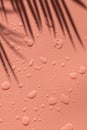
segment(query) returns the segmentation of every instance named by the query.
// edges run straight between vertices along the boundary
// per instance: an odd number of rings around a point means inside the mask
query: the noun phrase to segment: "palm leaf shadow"
[[[43,16],[45,17],[46,23],[49,31],[50,31],[50,27],[52,27],[54,35],[55,36],[56,36],[55,29],[55,23],[51,8],[50,9],[50,5],[51,5],[56,17],[61,29],[63,33],[63,35],[66,35],[65,32],[66,31],[69,38],[74,48],[75,49],[76,49],[75,46],[71,32],[71,31],[68,25],[67,20],[64,14],[64,10],[68,18],[69,22],[70,22],[73,29],[77,38],[79,41],[80,45],[84,48],[84,46],[78,30],[76,26],[70,11],[67,5],[67,1],[66,3],[65,0],[46,0],[38,0],[38,3],[37,0],[9,0],[9,1],[11,5],[13,10],[10,10],[6,9],[5,2],[4,0],[1,0],[1,6],[0,11],[3,12],[7,22],[7,14],[9,14],[15,12],[21,20],[26,34],[30,33],[30,34],[34,41],[35,40],[34,38],[33,27],[31,25],[31,21],[29,17],[30,16],[29,13],[31,13],[34,20],[37,26],[38,30],[42,30],[43,26],[42,24],[42,20],[41,16],[40,9],[41,8]],[[5,61],[6,61],[16,80],[17,82],[17,78],[14,72],[13,72],[11,64],[8,58],[4,48],[2,45],[1,41],[0,43],[0,58],[4,68],[6,72],[8,77],[9,77],[9,72],[6,65]],[[10,46],[10,41],[13,41],[18,44],[20,43],[14,38],[14,36],[17,37],[17,36],[20,37],[18,34],[10,30],[11,34],[13,35],[12,37],[8,37],[4,35],[1,32],[0,34],[2,38],[8,46],[9,47],[21,58],[24,58],[21,54],[16,51],[16,49]],[[81,7],[84,9],[87,9],[87,6],[80,0],[71,0],[72,2]],[[0,24],[0,29],[7,29],[4,25]],[[27,12],[26,6],[25,6],[24,2],[26,2],[28,6],[28,8],[30,12]],[[51,21],[51,26],[50,24]]]
[[[37,0],[29,0],[23,1],[25,0],[17,1],[19,0],[14,0],[12,4],[12,0],[10,0],[11,3],[14,10],[14,11],[17,10],[17,12],[19,15],[24,26],[25,30],[27,30],[26,27],[27,24],[28,30],[30,33],[33,39],[34,39],[34,36],[32,28],[30,22],[31,22],[29,18],[29,12],[27,12],[27,10],[25,6],[24,2],[26,2],[30,11],[30,12],[32,15],[37,25],[37,27],[39,30],[42,29],[42,23],[40,9],[41,8],[44,18],[45,17],[48,27],[50,27],[49,20],[50,19],[53,29],[54,34],[55,36],[55,24],[52,14],[49,4],[50,2],[60,25],[61,29],[63,33],[63,35],[66,29],[67,33],[71,41],[74,48],[75,48],[74,42],[72,36],[70,32],[70,28],[69,27],[66,18],[65,20],[64,12],[61,7],[62,4],[64,9],[66,13],[66,15],[67,15],[72,27],[73,27],[75,33],[77,38],[80,42],[82,46],[83,47],[84,47],[79,33],[76,26],[74,21],[72,17],[69,8],[68,10],[67,2],[65,2],[65,0],[38,0],[38,3]],[[70,0],[77,5],[80,5],[78,6],[85,8],[83,9],[87,9],[87,6],[80,0]],[[65,29],[64,31],[64,26],[65,28]],[[24,21],[25,18],[25,23]]]
[[[26,59],[25,58],[20,52],[19,53],[15,47],[15,44],[23,46],[25,45],[20,41],[19,40],[20,37],[22,39],[23,38],[23,34],[19,33],[13,31],[1,24],[0,25],[0,31],[1,29],[0,36],[1,36],[0,43],[0,59],[5,71],[8,78],[11,79],[10,76],[9,69],[10,69],[17,83],[19,83],[19,82],[15,73],[13,69],[10,61],[8,57],[5,49],[3,45],[3,43],[7,44],[7,45],[16,55],[22,59]]]

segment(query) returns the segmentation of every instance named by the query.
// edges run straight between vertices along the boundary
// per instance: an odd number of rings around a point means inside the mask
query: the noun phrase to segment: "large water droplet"
[[[3,90],[7,90],[10,89],[10,83],[8,81],[4,81],[1,85],[1,89]]]
[[[49,105],[53,105],[57,104],[57,99],[54,97],[49,97],[48,101]]]
[[[37,91],[35,90],[31,90],[33,91],[29,92],[28,97],[31,99],[35,98],[37,94]]]
[[[76,79],[77,77],[77,76],[76,72],[73,72],[69,73],[70,78],[72,79]]]

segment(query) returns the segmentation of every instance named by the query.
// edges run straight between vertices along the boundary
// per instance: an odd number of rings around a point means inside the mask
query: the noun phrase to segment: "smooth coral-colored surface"
[[[26,61],[22,60],[17,56],[15,54],[6,44],[3,44],[17,76],[20,82],[20,86],[16,82],[11,74],[11,84],[6,76],[5,71],[0,63],[0,129],[3,130],[61,130],[87,130],[87,74],[86,70],[87,66],[87,12],[83,9],[73,3],[69,0],[67,0],[67,5],[68,5],[76,24],[84,43],[85,49],[84,51],[78,41],[73,31],[72,32],[77,50],[77,52],[75,52],[72,46],[71,42],[68,37],[64,38],[59,25],[55,16],[56,26],[56,30],[57,38],[54,38],[52,31],[49,33],[47,26],[42,15],[43,23],[43,31],[41,32],[38,31],[34,21],[30,15],[32,22],[33,30],[35,37],[35,42],[33,42],[31,37],[26,37],[20,19],[15,15],[17,14],[12,14],[8,15],[9,28],[14,30],[17,32],[22,32],[24,35],[19,42],[25,46],[20,46],[17,44],[11,44],[16,46],[18,51],[22,53],[26,57]],[[1,16],[0,21],[6,25],[5,20],[4,21]],[[9,1],[6,6],[10,8]],[[69,27],[73,30],[71,26]]]

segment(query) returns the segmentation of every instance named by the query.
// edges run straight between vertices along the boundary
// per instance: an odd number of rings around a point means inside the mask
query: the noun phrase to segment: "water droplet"
[[[60,99],[62,103],[67,104],[69,104],[70,100],[69,100],[68,96],[64,95],[66,94],[61,94],[61,99]]]
[[[28,116],[24,116],[22,119],[22,122],[24,126],[28,126],[30,122],[30,120]]]
[[[33,64],[33,61],[35,60],[31,59],[29,62],[29,63],[30,68]]]
[[[39,118],[38,121],[41,122],[41,118]]]
[[[20,118],[20,116],[18,114],[16,117],[16,120],[19,120]]]
[[[80,70],[79,73],[81,74],[85,74],[87,69],[86,68],[85,66],[80,66]]]
[[[0,107],[2,107],[2,104],[0,104]]]
[[[41,88],[41,85],[39,83],[37,87],[40,88]]]
[[[14,102],[10,103],[14,106],[16,103]]]
[[[69,88],[68,91],[70,94],[72,92],[72,88]]]
[[[34,107],[34,111],[38,112],[36,111],[38,111],[37,107]]]
[[[40,37],[39,33],[36,35],[38,39]]]
[[[31,77],[30,73],[28,73],[27,76],[28,78]]]
[[[10,46],[11,48],[15,48],[15,43],[14,42],[10,42]]]
[[[21,82],[19,85],[19,88],[22,88],[23,86],[23,84]]]
[[[51,106],[50,105],[49,110],[52,110],[53,108],[53,106]]]
[[[43,64],[46,64],[47,62],[47,58],[46,58],[42,56],[41,55],[40,60]]]
[[[27,43],[27,46],[32,47],[34,43],[32,39],[29,39]]]
[[[41,104],[41,108],[45,108],[45,105],[43,104]]]
[[[27,100],[27,98],[24,98],[25,103]]]
[[[66,61],[69,61],[70,59],[71,58],[67,56],[65,57]]]
[[[6,29],[4,29],[3,32],[3,34],[8,35],[10,34],[10,31]]]
[[[2,90],[6,90],[10,89],[10,83],[7,81],[6,81],[1,84],[1,88]]]
[[[60,112],[60,107],[58,107],[56,108],[57,112]]]
[[[27,107],[24,107],[23,110],[23,112],[26,112],[27,111]]]
[[[56,66],[54,65],[56,65],[56,61],[54,59],[52,62],[52,65]]]
[[[52,94],[55,95],[56,93],[56,91],[53,91]]]
[[[33,121],[36,122],[37,120],[36,116],[35,118],[34,116]]]
[[[31,99],[35,98],[37,94],[37,91],[35,90],[31,90],[33,91],[29,92],[28,97]]]
[[[12,65],[13,70],[17,69],[16,68],[16,66],[14,65]]]
[[[41,69],[41,65],[35,65],[35,70],[40,70]]]
[[[20,21],[19,26],[23,26],[21,22]]]
[[[70,78],[72,79],[76,79],[77,77],[77,76],[76,72],[71,72],[73,73],[69,73]]]
[[[54,97],[49,97],[48,101],[49,105],[53,105],[57,104],[57,99]]]
[[[28,39],[27,35],[24,39],[25,43],[26,41],[27,43]]]
[[[64,43],[63,40],[64,39],[56,38],[54,41],[54,47],[58,48],[56,49],[61,49],[62,48]]]
[[[0,118],[0,123],[4,122],[2,121],[4,120]]]
[[[20,68],[17,69],[19,73],[21,70]]]
[[[61,67],[64,67],[65,65],[64,61],[62,64],[61,62]]]
[[[62,130],[73,130],[73,125],[70,123],[67,124],[60,129]]]
[[[26,67],[23,67],[24,71],[26,71]]]

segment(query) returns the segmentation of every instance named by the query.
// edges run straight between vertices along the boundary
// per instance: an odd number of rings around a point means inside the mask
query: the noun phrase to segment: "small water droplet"
[[[2,107],[2,104],[0,104],[0,107]]]
[[[56,61],[54,59],[52,62],[52,65],[56,66],[54,65],[56,65]]]
[[[47,58],[46,58],[42,56],[41,55],[40,60],[43,64],[46,64],[47,62]]]
[[[61,99],[60,99],[62,103],[67,104],[71,103],[70,102],[70,101],[67,95],[63,94],[61,94]]]
[[[0,123],[4,122],[2,121],[4,120],[0,118]]]
[[[70,123],[67,124],[60,129],[62,130],[73,130],[73,125]]]
[[[54,97],[49,97],[48,101],[49,105],[53,105],[57,104],[57,99]]]
[[[50,105],[49,110],[52,110],[53,108],[53,106],[51,106]]]
[[[37,120],[36,116],[35,118],[34,116],[33,121],[36,122]]]
[[[29,39],[27,43],[27,46],[32,47],[34,43],[32,39]]]
[[[17,69],[19,73],[21,70],[20,68]]]
[[[19,88],[22,88],[23,86],[23,84],[21,82],[19,85]]]
[[[27,107],[24,107],[23,110],[23,112],[26,112],[27,111]]]
[[[43,104],[41,104],[41,108],[45,108],[45,105]]]
[[[33,91],[29,92],[28,97],[31,99],[35,98],[37,94],[37,91],[35,90],[31,90]]]
[[[65,65],[64,61],[62,64],[61,62],[61,67],[64,67]]]
[[[67,56],[65,57],[66,61],[69,61],[70,59],[71,58]]]
[[[27,100],[27,98],[24,98],[25,103]]]
[[[18,114],[16,117],[16,120],[19,120],[20,118],[20,116]]]
[[[38,121],[41,122],[41,118],[39,118]]]
[[[30,120],[28,116],[24,116],[22,119],[22,122],[24,126],[28,126],[30,122]]]
[[[72,92],[72,88],[69,88],[68,91],[70,94]]]
[[[35,70],[40,70],[41,69],[41,65],[35,65]]]
[[[14,42],[10,42],[10,46],[11,48],[15,48],[15,43]]]
[[[13,70],[17,69],[16,68],[16,66],[14,65],[12,65]]]
[[[85,66],[80,66],[80,70],[79,73],[81,74],[85,74],[87,69],[86,68]]]
[[[33,64],[34,60],[32,58],[29,62],[29,63],[30,68]]]
[[[10,31],[6,29],[4,29],[3,32],[3,34],[8,35],[10,34]]]
[[[19,26],[23,26],[21,22],[20,21]]]
[[[28,73],[27,76],[28,78],[31,77],[30,73]]]
[[[37,107],[36,107],[34,107],[34,111],[36,111],[37,113],[38,109]]]
[[[57,112],[60,112],[60,107],[58,107],[56,108]]]
[[[4,81],[1,85],[1,89],[3,90],[7,90],[10,89],[10,83],[8,81]]]

